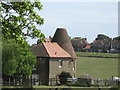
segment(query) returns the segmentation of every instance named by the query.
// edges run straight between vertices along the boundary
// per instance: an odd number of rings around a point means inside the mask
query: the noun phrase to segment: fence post
[[[21,78],[20,82],[21,80],[21,87],[23,84],[22,74],[20,80]]]
[[[15,86],[15,78],[13,78],[13,86]]]
[[[105,80],[105,87],[106,85],[106,78]]]
[[[116,80],[116,85],[118,85],[118,81],[120,80]]]
[[[41,79],[39,74],[39,85],[41,85]]]
[[[34,86],[35,84],[35,77],[34,79]]]
[[[98,77],[97,79],[97,87],[98,85]]]
[[[10,86],[10,78],[9,76],[9,81],[8,86]]]
[[[31,83],[30,83],[32,87],[32,75],[30,77],[30,81]]]
[[[51,87],[52,85],[52,77],[51,79]]]
[[[56,76],[56,86],[58,83],[57,77]]]

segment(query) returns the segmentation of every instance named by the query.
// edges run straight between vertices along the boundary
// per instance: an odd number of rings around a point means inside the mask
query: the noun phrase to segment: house
[[[90,51],[93,52],[105,52],[116,53],[120,53],[120,44],[119,40],[117,40],[109,38],[110,39],[98,40],[94,40],[93,44],[92,42],[90,46]]]
[[[73,77],[75,77],[76,73],[75,74],[76,68],[76,60],[75,62],[76,56],[73,48],[69,37],[67,33],[67,30],[63,28],[57,28],[57,29],[52,39],[51,37],[51,40],[47,40],[47,41],[43,43],[39,42],[38,44],[32,46],[31,50],[36,57],[37,61],[36,70],[34,74],[36,74],[40,76],[40,83],[44,85],[49,85],[49,78],[54,78],[58,77],[59,74],[63,71],[69,72],[72,76]]]
[[[106,51],[111,49],[111,39],[106,39],[104,40],[94,40],[93,44],[92,42],[90,46],[90,51],[93,52],[108,52]]]
[[[114,38],[111,42],[111,47],[110,52],[113,53],[120,53],[120,40],[114,40]]]
[[[90,45],[85,39],[81,39],[75,38],[71,40],[72,45],[75,51],[81,52],[79,51],[85,51],[85,49],[88,50],[90,49]]]

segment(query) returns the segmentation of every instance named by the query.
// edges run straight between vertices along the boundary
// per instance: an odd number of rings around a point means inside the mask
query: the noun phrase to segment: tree
[[[72,40],[76,39],[81,40],[87,40],[87,38],[78,37],[74,37],[73,39],[72,37]]]
[[[113,40],[120,40],[120,36],[113,38]]]
[[[97,38],[94,40],[100,40],[111,39],[109,37],[103,34],[98,34]]]
[[[62,71],[64,72],[61,72],[60,76],[59,74],[60,82],[63,86],[64,85],[67,83],[67,78],[71,78],[72,77],[70,73],[68,72]]]
[[[79,37],[75,37],[71,39],[77,39],[81,40],[83,38]]]
[[[10,44],[2,42],[2,73],[5,74],[12,74],[16,73],[17,63],[16,59],[14,58],[16,58],[15,51],[16,47],[14,46],[19,46],[14,43],[10,43]]]
[[[26,37],[37,38],[41,38],[42,41],[45,37],[43,33],[42,34],[41,30],[36,27],[36,25],[42,25],[44,23],[44,19],[39,16],[35,10],[41,10],[43,6],[42,6],[41,2],[7,2],[3,1],[1,2],[2,8],[1,7],[2,13],[1,17],[2,21],[2,37],[6,38],[7,39],[14,39],[18,41],[23,41]]]
[[[27,43],[26,41],[24,44],[19,44],[15,42],[17,41],[13,40],[6,40],[1,44],[3,45],[2,50],[2,70],[3,74],[12,75],[10,74],[19,75],[29,76],[32,72],[32,70],[34,66],[36,61],[35,56],[34,57],[30,51],[30,47]]]

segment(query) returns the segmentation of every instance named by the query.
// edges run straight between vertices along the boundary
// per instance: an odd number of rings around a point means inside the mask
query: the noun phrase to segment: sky
[[[99,2],[87,2],[89,1],[83,2],[57,2],[53,1],[49,2],[45,1],[47,2],[42,2],[43,6],[43,10],[37,12],[40,16],[44,18],[44,24],[41,26],[37,26],[37,28],[41,29],[41,30],[45,35],[46,37],[53,36],[55,32],[58,27],[62,27],[66,28],[68,33],[70,37],[78,37],[87,38],[87,40],[90,44],[96,38],[98,34],[103,34],[107,35],[112,38],[118,36],[118,2]],[[31,44],[35,44],[37,40],[38,39],[28,39],[30,45]]]

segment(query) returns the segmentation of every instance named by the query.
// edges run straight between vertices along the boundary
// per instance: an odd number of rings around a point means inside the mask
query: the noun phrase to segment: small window
[[[63,67],[62,66],[62,60],[59,60],[59,68]]]

